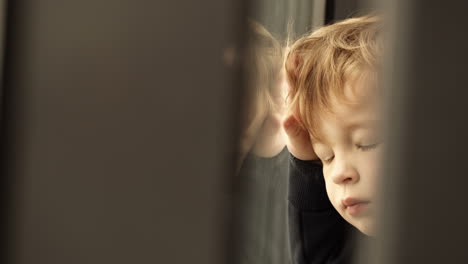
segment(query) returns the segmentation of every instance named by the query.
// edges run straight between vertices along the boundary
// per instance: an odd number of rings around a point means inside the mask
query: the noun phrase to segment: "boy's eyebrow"
[[[380,121],[376,119],[369,119],[363,121],[361,120],[353,122],[350,122],[350,123],[346,125],[346,129],[350,131],[359,130],[357,129],[366,128],[373,128],[380,123]],[[323,144],[327,145],[329,143],[326,137],[322,134],[318,136],[320,137],[318,138],[314,137],[311,135],[309,135],[311,140],[312,145],[317,144]]]
[[[350,123],[346,126],[347,129],[352,131],[361,128],[372,128],[376,126],[379,122],[378,120],[366,120],[364,121],[358,121]]]

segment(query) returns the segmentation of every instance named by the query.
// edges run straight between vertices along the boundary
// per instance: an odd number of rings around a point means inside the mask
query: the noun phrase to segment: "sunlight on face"
[[[344,219],[367,235],[374,235],[376,212],[376,191],[380,158],[383,147],[379,126],[381,117],[377,105],[377,99],[373,96],[367,96],[364,98],[360,98],[353,106],[337,102],[333,103],[333,113],[320,115],[319,130],[324,139],[320,142],[312,138],[312,143],[315,151],[322,162],[327,192],[331,203]],[[350,90],[350,86],[344,89]]]

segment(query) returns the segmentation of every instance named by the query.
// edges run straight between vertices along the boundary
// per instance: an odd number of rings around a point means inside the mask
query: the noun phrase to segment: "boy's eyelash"
[[[374,144],[363,146],[358,145],[357,147],[362,150],[365,151],[374,149],[381,143],[376,143]]]
[[[377,148],[380,143],[376,143],[374,144],[362,146],[363,145],[357,145],[358,149],[360,149],[364,151],[368,151]],[[321,160],[322,162],[322,164],[326,164],[331,163],[331,162],[334,158],[334,154],[332,157],[325,159]]]

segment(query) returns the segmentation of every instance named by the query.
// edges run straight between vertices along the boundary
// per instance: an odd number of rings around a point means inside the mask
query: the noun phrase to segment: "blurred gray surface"
[[[468,128],[466,120],[468,91],[465,87],[468,80],[466,62],[468,58],[468,40],[465,30],[467,24],[466,15],[468,5],[467,1],[452,1],[443,3],[431,0],[419,1],[386,2],[389,29],[392,35],[390,52],[387,57],[386,86],[386,100],[387,114],[390,118],[387,127],[389,141],[384,166],[383,194],[384,200],[381,221],[382,232],[380,242],[373,252],[373,258],[367,263],[468,263],[468,253],[465,247],[468,242],[468,215],[466,209],[468,179],[466,169],[468,142]]]
[[[159,2],[137,2],[128,0],[58,1],[11,0],[7,71],[7,145],[6,152],[8,168],[3,168],[11,178],[12,210],[8,212],[10,223],[8,227],[9,263],[68,263],[224,263],[226,259],[226,216],[229,209],[228,182],[231,167],[235,89],[232,77],[222,60],[224,48],[232,44],[238,2],[224,0]]]

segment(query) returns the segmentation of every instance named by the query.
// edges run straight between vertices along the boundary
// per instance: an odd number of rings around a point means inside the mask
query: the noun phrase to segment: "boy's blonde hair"
[[[374,72],[378,66],[381,47],[380,35],[381,29],[381,20],[376,16],[363,16],[365,17],[352,18],[321,28],[299,39],[292,45],[286,58],[285,67],[287,79],[290,87],[289,97],[290,107],[306,130],[316,139],[321,138],[317,128],[318,114],[325,112],[332,113],[332,102],[336,99],[343,103],[352,103],[345,95],[345,84],[360,79],[365,72]]]

